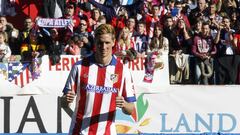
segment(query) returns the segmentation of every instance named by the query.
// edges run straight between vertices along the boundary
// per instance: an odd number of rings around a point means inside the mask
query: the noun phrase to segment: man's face
[[[85,32],[87,29],[87,22],[85,20],[81,20],[79,26],[80,24],[80,30],[81,32]]]
[[[173,1],[169,1],[169,5],[170,9],[173,9],[175,4],[175,2]]]
[[[202,32],[203,36],[208,36],[210,31],[209,25],[203,25],[202,28]]]
[[[200,30],[202,27],[202,22],[200,20],[198,23],[197,21],[196,28],[196,29]]]
[[[74,14],[74,6],[72,5],[68,5],[66,8],[66,15],[71,16]]]
[[[182,10],[182,4],[181,5],[180,3],[176,5],[175,3],[175,6],[178,10],[179,15],[180,14]]]
[[[199,0],[198,2],[198,6],[201,11],[203,11],[206,7],[206,1],[204,0]]]
[[[170,18],[168,18],[165,23],[166,26],[169,27],[173,25],[173,20]]]
[[[216,6],[214,5],[210,5],[210,14],[215,14],[216,12]]]
[[[142,34],[143,33],[145,29],[145,25],[143,24],[138,24],[138,28],[137,26],[138,30],[138,32]]]
[[[0,21],[3,25],[4,27],[7,23],[7,21],[5,17],[0,17]]]
[[[222,21],[222,23],[223,23],[225,27],[229,27],[230,25],[230,20],[226,18],[225,17]]]
[[[111,57],[112,53],[112,47],[114,46],[114,42],[115,42],[113,38],[112,34],[103,34],[99,36],[100,37],[96,39],[96,53],[97,57],[98,57],[102,58]]]
[[[100,15],[100,12],[98,10],[94,10],[93,13],[93,17],[94,19],[98,19]]]
[[[135,26],[135,20],[133,18],[129,18],[127,22],[127,26],[130,28],[134,28]]]
[[[124,15],[128,12],[127,11],[124,7],[121,7],[118,12],[118,16],[126,16]]]
[[[24,23],[24,27],[27,29],[31,29],[33,24],[31,19],[26,19]]]
[[[153,15],[158,15],[159,11],[159,7],[155,6],[154,6],[152,10]]]

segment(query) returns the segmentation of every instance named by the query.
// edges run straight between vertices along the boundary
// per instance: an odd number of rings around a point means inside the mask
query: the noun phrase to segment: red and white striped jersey
[[[154,28],[156,24],[156,23],[160,21],[160,17],[155,17],[148,15],[146,15],[146,28],[149,38],[152,38],[154,34]]]
[[[72,68],[65,86],[63,92],[66,93],[70,90],[74,90],[77,95],[75,111],[72,117],[72,121],[69,134],[84,134],[93,135],[97,134],[102,135],[111,135],[117,134],[114,122],[115,116],[116,106],[115,102],[116,96],[120,95],[124,97],[127,102],[135,102],[136,100],[134,93],[134,89],[130,72],[128,68],[122,64],[114,55],[111,62],[108,66],[104,66],[98,65],[95,61],[94,55],[91,56],[83,59],[83,60],[76,62]]]

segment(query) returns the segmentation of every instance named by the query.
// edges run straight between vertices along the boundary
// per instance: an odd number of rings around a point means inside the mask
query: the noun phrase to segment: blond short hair
[[[111,34],[112,36],[112,40],[115,40],[115,31],[112,25],[108,24],[102,24],[98,26],[94,32],[95,33],[95,37],[97,38],[101,35],[106,34]]]

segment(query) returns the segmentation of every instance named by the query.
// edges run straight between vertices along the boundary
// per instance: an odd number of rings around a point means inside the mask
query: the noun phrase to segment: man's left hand
[[[125,104],[126,100],[125,102],[124,97],[120,96],[117,96],[116,99],[116,107],[123,108]]]

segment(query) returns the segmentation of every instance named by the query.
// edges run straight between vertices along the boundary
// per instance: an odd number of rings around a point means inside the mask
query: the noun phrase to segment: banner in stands
[[[139,59],[129,63],[127,66],[131,69],[136,89],[137,100],[134,113],[130,116],[125,115],[119,109],[116,114],[116,118],[117,132],[125,134],[130,133],[164,133],[168,134],[191,133],[209,133],[213,132],[230,133],[240,133],[240,110],[237,105],[240,101],[238,95],[240,95],[239,86],[212,86],[190,85],[169,85],[168,78],[168,74],[167,57],[163,56],[164,66],[159,69],[155,69],[152,82],[144,82],[145,72],[144,59]],[[74,104],[71,105],[70,108],[61,108],[60,98],[68,74],[73,64],[81,58],[74,56],[62,56],[61,63],[57,65],[50,65],[48,57],[44,55],[40,66],[41,74],[39,78],[32,79],[31,66],[20,63],[5,63],[0,65],[0,133],[67,133],[70,125],[71,117],[70,117],[73,112]]]
[[[48,56],[44,56],[41,61],[42,61],[38,68],[41,72],[39,78],[33,78],[32,75],[33,73],[31,64],[23,64],[19,62],[5,63],[0,63],[0,89],[4,91],[0,91],[0,95],[38,94],[62,94],[62,90],[66,81],[69,72],[72,66],[76,61],[80,60],[80,56],[62,55],[60,63],[55,65],[51,65]],[[141,58],[135,60],[128,63],[127,66],[131,69],[135,86],[136,88],[136,92],[148,92],[153,93],[160,92],[162,89],[161,88],[169,85],[168,72],[168,62],[167,55],[163,55],[161,58],[163,63],[161,68],[156,68],[152,78],[152,82],[144,82],[144,77],[146,76],[145,69],[145,59]],[[52,85],[56,83],[58,85]]]
[[[37,25],[40,27],[46,27],[57,28],[61,28],[66,27],[74,22],[72,22],[72,19],[61,19],[45,18],[37,18]]]

